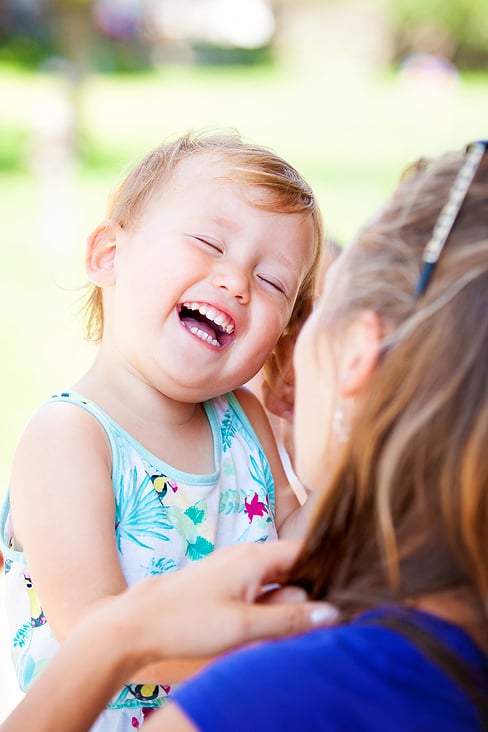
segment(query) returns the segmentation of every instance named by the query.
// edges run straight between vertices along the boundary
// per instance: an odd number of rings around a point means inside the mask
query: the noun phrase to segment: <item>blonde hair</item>
[[[291,165],[267,148],[244,142],[236,132],[214,133],[195,133],[191,132],[171,141],[165,142],[147,154],[130,172],[115,192],[109,204],[108,217],[127,229],[135,225],[153,196],[169,178],[182,161],[199,154],[216,154],[229,165],[229,179],[260,187],[266,192],[264,203],[252,204],[270,211],[285,213],[296,213],[310,215],[313,224],[312,263],[300,286],[296,301],[287,327],[275,347],[282,349],[287,342],[294,340],[301,325],[312,310],[317,274],[322,252],[322,221],[317,202],[309,185]],[[104,324],[101,288],[91,284],[85,306],[85,334],[88,339],[97,342],[102,338]]]
[[[358,312],[367,309],[377,312],[385,334],[381,355],[371,386],[353,424],[348,444],[326,491],[290,580],[306,587],[314,598],[326,597],[339,606],[346,617],[366,607],[436,592],[470,589],[488,619],[488,395],[488,226],[488,158],[485,154],[423,297],[417,302],[414,293],[421,269],[421,256],[464,157],[451,152],[430,163],[424,161],[403,180],[388,205],[361,232],[344,257],[340,274],[340,294],[325,317],[324,330],[329,338]]]

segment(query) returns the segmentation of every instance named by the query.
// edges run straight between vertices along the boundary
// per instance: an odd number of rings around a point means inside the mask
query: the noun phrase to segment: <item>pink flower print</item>
[[[244,501],[245,507],[245,512],[249,518],[249,523],[253,523],[252,522],[255,516],[262,516],[269,513],[268,508],[263,502],[259,500],[257,492],[255,492],[253,497],[249,503],[246,497]]]

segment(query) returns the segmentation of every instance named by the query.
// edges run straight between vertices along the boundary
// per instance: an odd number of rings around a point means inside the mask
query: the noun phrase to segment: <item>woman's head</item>
[[[313,301],[318,267],[320,261],[323,235],[321,217],[317,203],[309,186],[294,168],[273,152],[263,147],[243,142],[236,133],[217,133],[213,134],[187,134],[173,141],[164,143],[152,151],[131,170],[111,199],[107,216],[127,231],[136,226],[147,207],[157,193],[163,197],[165,188],[180,164],[189,158],[202,157],[202,165],[207,165],[210,158],[225,165],[228,179],[246,186],[261,188],[263,195],[258,203],[252,204],[271,212],[297,214],[309,217],[312,223],[313,239],[310,243],[310,249],[303,254],[311,263],[301,283],[289,323],[277,346],[282,348],[285,341],[292,340],[311,310]],[[86,333],[88,338],[95,341],[102,340],[104,320],[101,288],[93,285],[90,290],[86,306]]]
[[[322,406],[330,424],[318,428],[324,441],[341,429],[340,421],[350,422],[350,438],[342,448],[336,442],[336,466],[309,536],[308,546],[296,568],[296,578],[309,586],[315,596],[327,594],[351,609],[390,599],[412,597],[466,585],[475,586],[486,605],[488,593],[488,533],[485,525],[488,512],[488,382],[485,371],[488,360],[488,157],[484,155],[424,294],[418,300],[415,294],[422,267],[422,254],[465,156],[449,153],[432,162],[421,162],[401,183],[390,202],[360,232],[332,270],[321,305],[307,325],[297,352],[297,362],[316,361],[316,372],[330,381],[319,386],[310,413],[316,421],[320,414],[320,395],[330,401]],[[298,418],[306,419],[305,408],[297,404]],[[331,455],[316,439],[316,450]],[[316,469],[313,478],[318,483],[320,471]],[[301,400],[299,374],[297,402]],[[300,442],[298,446],[298,465],[300,473]]]

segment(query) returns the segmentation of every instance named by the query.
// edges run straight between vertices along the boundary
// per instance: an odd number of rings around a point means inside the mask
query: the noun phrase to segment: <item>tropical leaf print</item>
[[[186,551],[186,556],[188,556],[190,560],[195,561],[199,560],[208,555],[214,550],[214,545],[206,539],[204,537],[198,536],[195,542],[191,543],[188,543]]]
[[[42,659],[36,662],[31,656],[26,656],[17,671],[20,689],[25,692],[31,684],[34,679],[43,671],[50,659]]]
[[[249,458],[250,464],[249,472],[252,480],[263,488],[263,491],[266,495],[267,487],[265,477],[262,465],[259,465],[254,456],[250,454]]]
[[[205,501],[200,501],[185,510],[185,515],[188,516],[195,526],[200,524],[204,522],[207,516],[207,509]]]
[[[223,491],[220,497],[219,506],[219,513],[223,513],[225,515],[229,515],[233,513],[237,513],[241,511],[243,507],[240,504],[240,499],[238,491],[235,489],[230,488]]]
[[[167,514],[169,519],[172,523],[174,528],[181,537],[187,542],[191,542],[195,541],[197,533],[196,530],[195,525],[191,519],[177,506],[169,506],[167,509]]]
[[[199,501],[184,511],[182,511],[179,507],[173,506],[167,508],[168,516],[173,523],[174,527],[186,545],[185,554],[190,560],[195,561],[207,555],[213,551],[214,545],[204,537],[198,534],[197,530],[197,526],[202,524],[207,516],[207,507],[205,501]]]
[[[223,460],[221,466],[222,475],[224,475],[227,477],[235,477],[236,473],[235,465],[230,452],[228,456]]]
[[[157,558],[152,557],[150,565],[142,568],[150,575],[157,575],[172,571],[177,568],[177,564],[173,559],[169,558]]]
[[[30,623],[24,623],[17,631],[13,639],[13,646],[21,648],[25,645],[29,637],[32,630],[32,627]]]
[[[262,493],[269,505],[272,513],[274,513],[274,481],[269,464],[263,453],[259,450],[260,466],[254,457],[255,456],[250,455],[250,460],[251,466],[249,470],[250,475],[254,482],[262,487]]]
[[[221,427],[221,431],[223,452],[225,452],[231,448],[232,441],[236,433],[236,429],[233,418],[233,412],[229,409],[227,409],[222,420]]]
[[[170,540],[164,531],[174,528],[168,520],[166,509],[162,507],[153,488],[149,477],[145,471],[143,479],[139,480],[137,466],[130,471],[127,485],[122,477],[116,491],[116,530],[118,549],[122,555],[121,539],[124,538],[148,549],[153,548],[144,541],[142,537],[154,537],[159,540],[166,541]]]
[[[234,431],[238,433],[243,439],[250,450],[256,450],[256,443],[255,439],[249,433],[246,427],[235,414],[233,420],[234,427]]]
[[[254,543],[263,543],[269,540],[269,534],[264,534],[257,538],[250,538],[250,533],[252,530],[252,525],[249,525],[241,535],[233,542],[237,544],[240,543],[248,543],[251,541]]]
[[[196,526],[200,525],[207,517],[207,507],[205,501],[199,501],[184,511],[177,506],[171,506],[167,507],[167,516],[176,530],[183,538],[187,542],[192,543],[196,541],[197,533]]]

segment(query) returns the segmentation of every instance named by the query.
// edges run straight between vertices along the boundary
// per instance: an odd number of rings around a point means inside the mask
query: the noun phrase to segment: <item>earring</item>
[[[342,443],[347,443],[349,439],[350,433],[350,425],[346,419],[346,415],[344,407],[342,403],[336,406],[333,417],[332,428],[338,439]]]

